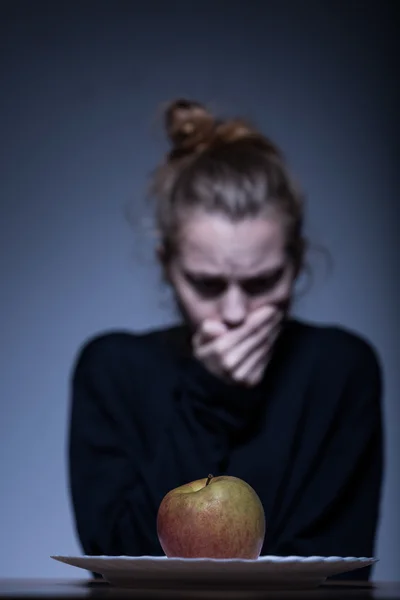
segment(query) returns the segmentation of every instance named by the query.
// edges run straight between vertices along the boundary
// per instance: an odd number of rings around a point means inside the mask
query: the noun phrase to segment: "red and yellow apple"
[[[265,516],[261,501],[254,489],[243,480],[232,476],[222,476],[214,477],[210,474],[208,477],[185,484],[167,493],[160,504],[157,516],[157,533],[160,544],[167,557],[194,558],[210,558],[225,559],[229,558],[254,559],[259,557],[265,537]]]

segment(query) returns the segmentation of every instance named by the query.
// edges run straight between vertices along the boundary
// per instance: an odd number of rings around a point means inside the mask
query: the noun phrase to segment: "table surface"
[[[166,590],[140,590],[126,589],[113,587],[103,580],[94,581],[89,580],[33,579],[0,579],[0,599],[11,598],[86,598],[138,598],[152,600],[158,599],[179,600],[201,600],[205,599],[232,600],[256,598],[260,600],[264,598],[270,600],[288,598],[306,600],[331,600],[347,598],[361,599],[394,600],[400,600],[400,582],[331,582],[312,590],[247,592],[224,591]]]

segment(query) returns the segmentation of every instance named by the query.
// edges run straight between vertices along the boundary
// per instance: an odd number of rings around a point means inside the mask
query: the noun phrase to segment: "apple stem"
[[[207,480],[205,486],[208,486],[210,482],[213,477],[212,473],[211,475],[210,473],[207,478]]]

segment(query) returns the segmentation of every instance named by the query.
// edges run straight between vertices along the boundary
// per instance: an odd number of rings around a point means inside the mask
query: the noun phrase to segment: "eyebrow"
[[[279,273],[285,269],[285,265],[283,264],[259,271],[243,277],[237,278],[241,281],[250,281],[258,279],[268,278],[273,276]],[[215,273],[202,271],[198,271],[185,268],[183,270],[188,277],[195,279],[221,280],[225,280],[227,278],[225,276],[219,273]]]

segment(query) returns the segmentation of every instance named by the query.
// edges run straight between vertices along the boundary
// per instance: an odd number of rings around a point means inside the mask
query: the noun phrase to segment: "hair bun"
[[[197,102],[181,99],[173,102],[167,109],[165,116],[165,124],[168,136],[176,152],[192,152],[201,151],[212,139],[215,126],[215,118],[208,112],[204,106]]]
[[[255,138],[259,138],[260,134],[248,123],[241,119],[235,119],[222,122],[217,126],[215,133],[215,139],[223,143],[232,143],[244,139]]]
[[[177,99],[168,106],[165,115],[165,124],[168,136],[173,147],[169,158],[177,158],[194,153],[200,153],[211,147],[233,143],[243,140],[247,140],[251,143],[258,146],[271,155],[280,156],[280,152],[273,142],[261,134],[258,130],[245,120],[240,118],[224,120],[218,120],[200,103],[183,99]]]

